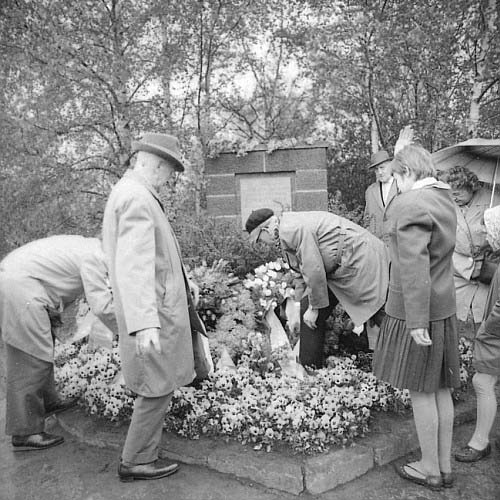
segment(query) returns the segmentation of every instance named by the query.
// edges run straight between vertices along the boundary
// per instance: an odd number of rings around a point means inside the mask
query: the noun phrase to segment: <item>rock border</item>
[[[411,414],[397,415],[380,412],[374,415],[368,436],[357,439],[352,446],[344,448],[338,447],[321,454],[312,455],[294,454],[288,449],[267,452],[254,450],[250,445],[244,445],[232,440],[201,438],[197,440],[190,440],[164,431],[161,455],[184,463],[200,465],[222,473],[229,474],[255,482],[270,488],[297,495],[302,493],[319,494],[359,477],[375,467],[384,465],[417,450],[418,442]],[[73,409],[57,416],[61,427],[79,440],[93,446],[121,450],[128,426],[114,424],[106,420],[89,416],[81,409]],[[470,390],[462,395],[463,400],[455,404],[455,426],[475,420],[476,406],[474,393]]]

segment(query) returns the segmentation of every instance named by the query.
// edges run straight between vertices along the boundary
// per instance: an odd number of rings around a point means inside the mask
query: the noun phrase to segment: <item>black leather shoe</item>
[[[12,441],[13,451],[30,451],[41,450],[56,446],[64,442],[64,437],[55,435],[52,435],[45,432],[40,432],[42,433],[23,436],[16,435],[12,436]]]
[[[455,455],[455,460],[461,462],[465,462],[469,463],[478,461],[490,455],[491,451],[491,446],[489,442],[488,445],[482,450],[477,450],[467,445],[461,448]]]
[[[60,413],[72,408],[76,406],[79,398],[71,398],[73,399],[60,400],[45,407],[45,415],[46,417],[51,415]]]
[[[179,464],[166,459],[158,459],[153,463],[130,466],[127,466],[120,463],[118,470],[118,474],[121,481],[126,482],[130,482],[136,480],[150,480],[162,478],[170,475],[176,472],[179,468]]]

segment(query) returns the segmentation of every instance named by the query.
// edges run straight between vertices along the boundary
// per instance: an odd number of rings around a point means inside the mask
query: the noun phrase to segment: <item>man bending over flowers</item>
[[[76,404],[76,400],[61,400],[55,391],[54,374],[54,327],[60,324],[60,312],[84,293],[92,312],[113,331],[117,330],[110,290],[107,283],[106,267],[100,241],[95,238],[87,238],[75,235],[59,235],[31,242],[11,252],[0,263],[0,330],[5,344],[7,376],[6,393],[6,434],[12,436],[13,451],[41,450],[61,444],[65,438],[44,432],[45,416],[62,411]]]
[[[300,344],[299,359],[302,365],[320,367],[324,364],[323,348],[326,321],[337,303],[341,304],[355,325],[355,332],[360,334],[366,321],[377,313],[385,304],[388,282],[388,266],[387,253],[383,242],[358,225],[333,213],[317,211],[303,212],[285,212],[279,217],[270,209],[264,208],[252,211],[246,223],[246,228],[252,242],[276,245],[292,269],[301,274],[295,285],[295,300],[301,302]],[[289,325],[292,330],[298,329],[299,324]]]

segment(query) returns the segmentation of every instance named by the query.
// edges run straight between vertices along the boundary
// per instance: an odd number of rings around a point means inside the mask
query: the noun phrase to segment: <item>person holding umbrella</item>
[[[454,271],[454,278],[457,302],[457,318],[459,322],[459,330],[461,334],[472,339],[483,316],[489,284],[484,282],[481,270],[489,246],[486,237],[486,233],[483,220],[483,214],[490,204],[491,193],[479,180],[477,176],[466,167],[457,165],[444,172],[441,176],[441,180],[448,183],[452,190],[452,196],[456,204],[457,226],[455,251],[453,255]],[[496,198],[493,203],[497,204],[500,200]]]

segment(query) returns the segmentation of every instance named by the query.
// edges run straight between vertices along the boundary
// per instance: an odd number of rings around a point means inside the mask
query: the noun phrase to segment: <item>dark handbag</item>
[[[481,264],[480,273],[477,280],[484,284],[490,284],[493,277],[498,267],[498,263],[485,257]]]
[[[202,336],[207,336],[204,324],[203,323],[195,309],[190,293],[188,291],[188,305],[190,325],[191,329],[194,363],[194,367],[196,374],[195,381],[201,381],[207,378],[210,372],[211,367],[207,352],[205,350],[202,339]]]

